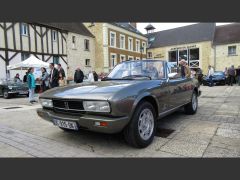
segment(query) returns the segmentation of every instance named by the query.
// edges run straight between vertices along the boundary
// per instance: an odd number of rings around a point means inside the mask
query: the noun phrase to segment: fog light
[[[96,127],[97,126],[106,127],[108,126],[108,123],[106,122],[95,122]]]

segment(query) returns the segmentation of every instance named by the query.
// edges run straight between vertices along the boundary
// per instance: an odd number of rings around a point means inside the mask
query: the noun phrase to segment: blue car
[[[215,71],[212,80],[213,78],[214,85],[226,85],[227,79],[224,73],[225,72],[219,71]],[[209,85],[210,83],[210,79],[206,76],[204,76],[203,79],[203,85]]]

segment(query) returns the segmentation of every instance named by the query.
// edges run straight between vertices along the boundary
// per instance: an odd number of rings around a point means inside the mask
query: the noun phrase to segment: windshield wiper
[[[136,76],[136,78],[139,77],[146,77],[150,79],[150,80],[153,79],[149,76],[145,75],[128,75],[130,76],[125,76],[121,78],[124,79],[130,79],[130,80],[135,78]]]

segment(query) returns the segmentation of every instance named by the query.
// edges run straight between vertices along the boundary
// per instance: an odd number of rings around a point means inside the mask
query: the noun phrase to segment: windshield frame
[[[120,78],[113,78],[108,76],[120,65],[124,63],[130,63],[145,62],[150,62],[155,63],[160,62],[162,63],[163,71],[163,75],[164,77],[156,79],[149,78],[145,75],[142,75],[143,79],[145,76],[147,80],[164,80],[168,79],[167,70],[166,65],[167,61],[161,60],[143,59],[145,60],[129,60],[123,61],[118,64],[115,66],[114,67],[107,75],[105,78],[105,80],[131,80],[127,78],[128,79]],[[136,79],[132,78],[135,80],[138,80]],[[141,76],[141,74],[138,75]],[[134,76],[133,74],[132,76]]]

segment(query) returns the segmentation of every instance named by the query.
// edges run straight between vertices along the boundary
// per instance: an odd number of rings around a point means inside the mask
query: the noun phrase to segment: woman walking
[[[34,70],[34,69],[32,66],[30,69],[29,67],[28,73],[29,71],[28,75],[27,80],[29,91],[29,101],[32,105],[34,103],[32,102],[37,102],[34,98],[35,86],[36,88],[35,82],[35,78],[33,74]]]

